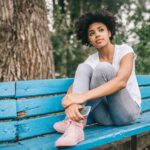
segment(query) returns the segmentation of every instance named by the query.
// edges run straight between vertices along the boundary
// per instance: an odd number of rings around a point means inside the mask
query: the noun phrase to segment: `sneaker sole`
[[[73,145],[68,145],[56,146],[57,148],[61,148],[61,149],[73,146],[75,146],[85,140],[83,139],[82,139],[78,141],[79,142]]]

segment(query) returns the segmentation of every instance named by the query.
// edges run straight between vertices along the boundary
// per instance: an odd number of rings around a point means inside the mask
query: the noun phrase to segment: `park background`
[[[133,47],[134,50],[137,55],[136,66],[136,74],[150,74],[150,0],[125,0],[127,1],[119,0],[45,0],[1,0],[0,3],[0,58],[0,81],[6,81],[27,80],[36,79],[59,78],[73,77],[78,64],[84,61],[88,56],[96,51],[94,48],[81,45],[80,41],[77,41],[76,36],[74,32],[75,28],[75,23],[81,15],[88,11],[95,11],[101,8],[106,8],[116,16],[118,24],[117,28],[117,32],[113,42],[117,44],[126,43]]]

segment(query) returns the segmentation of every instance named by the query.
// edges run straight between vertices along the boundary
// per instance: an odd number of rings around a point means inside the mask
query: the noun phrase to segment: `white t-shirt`
[[[121,44],[123,45],[115,45],[115,50],[113,58],[113,60],[112,64],[116,71],[118,71],[120,66],[120,62],[123,57],[127,54],[130,53],[134,53],[134,62],[132,72],[128,80],[126,87],[127,89],[130,94],[130,95],[137,104],[141,107],[141,95],[137,81],[135,71],[135,61],[136,57],[137,57],[132,48],[133,47],[131,47],[126,44]],[[93,54],[88,57],[84,62],[84,63],[88,64],[94,69],[97,65],[98,63],[102,63],[99,60],[99,56],[98,52],[97,52]]]

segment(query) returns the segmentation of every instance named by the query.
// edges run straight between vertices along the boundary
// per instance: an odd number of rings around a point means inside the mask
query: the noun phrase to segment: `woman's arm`
[[[105,83],[94,89],[88,91],[84,93],[78,93],[80,94],[73,93],[67,94],[63,100],[62,103],[63,107],[65,108],[73,104],[82,104],[89,100],[90,100],[105,96],[112,94],[126,87],[127,82],[132,72],[133,66],[133,61],[134,57],[133,53],[128,53],[130,54],[126,54],[122,59],[120,63],[120,67],[117,73],[116,77],[115,77],[111,80],[106,83]]]
[[[69,88],[67,92],[67,94],[68,94],[72,93],[72,89],[73,83]]]
[[[78,121],[77,122],[83,119],[84,119],[84,117],[79,111],[80,108],[81,110],[82,106],[83,105],[77,104],[73,104],[71,105],[65,109],[66,116],[72,120],[74,121]],[[72,92],[73,83],[69,88],[66,95],[69,94],[73,93]]]
[[[134,54],[132,53],[128,53],[130,54],[126,54],[122,59],[120,63],[120,67],[117,73],[116,77],[115,77],[111,80],[106,83],[103,84],[94,89],[88,91],[84,93],[78,93],[80,94],[73,93],[67,94],[65,98],[63,99],[62,104],[64,108],[65,108],[73,104],[82,104],[89,100],[95,99],[101,97],[109,95],[118,91],[126,87],[126,84],[131,74],[133,68],[133,64]]]
[[[120,65],[120,67],[117,74],[113,79],[102,85],[100,85],[100,86],[85,93],[84,94],[83,96],[85,100],[95,99],[96,98],[106,96],[116,92],[119,90],[120,90],[126,87],[126,84],[131,74],[133,67],[133,61],[134,57],[133,53],[129,53],[125,55],[122,59]]]

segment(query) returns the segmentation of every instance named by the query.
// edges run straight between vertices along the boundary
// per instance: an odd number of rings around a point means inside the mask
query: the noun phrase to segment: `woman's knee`
[[[82,74],[90,76],[92,75],[92,72],[93,70],[91,66],[87,64],[83,63],[82,63],[78,65],[76,72],[76,74],[78,74],[82,75]]]
[[[102,77],[106,78],[107,76],[107,80],[109,80],[113,78],[115,76],[116,72],[114,68],[110,63],[106,62],[102,62],[100,63],[95,67],[94,72],[94,76],[97,77]]]

